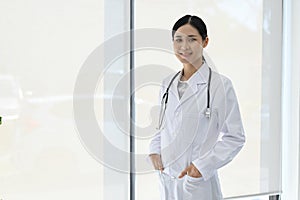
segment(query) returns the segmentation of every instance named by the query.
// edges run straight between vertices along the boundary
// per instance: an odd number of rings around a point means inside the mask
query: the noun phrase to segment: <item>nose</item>
[[[185,40],[183,40],[183,41],[180,48],[183,50],[189,49],[190,47],[187,41]]]

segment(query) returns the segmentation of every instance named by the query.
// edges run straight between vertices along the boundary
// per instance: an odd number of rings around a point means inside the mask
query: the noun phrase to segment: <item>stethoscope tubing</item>
[[[169,90],[176,77],[182,72],[180,71],[176,73],[171,80],[162,98],[161,105],[160,113],[159,118],[159,124],[158,129],[160,129],[162,125],[165,114],[166,109],[168,101],[169,94]]]
[[[176,78],[181,72],[181,70],[174,75],[169,83],[169,84],[165,92],[162,97],[160,113],[159,118],[159,124],[158,129],[161,129],[167,106],[169,94],[169,90],[171,86]],[[210,118],[210,88],[212,72],[211,68],[209,66],[209,76],[208,80],[207,97],[207,105],[206,109],[205,114],[207,118]]]

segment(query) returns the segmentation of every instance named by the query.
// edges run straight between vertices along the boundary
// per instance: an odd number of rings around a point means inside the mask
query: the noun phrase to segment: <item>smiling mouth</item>
[[[193,54],[191,53],[183,53],[179,52],[179,55],[183,57],[188,57]]]

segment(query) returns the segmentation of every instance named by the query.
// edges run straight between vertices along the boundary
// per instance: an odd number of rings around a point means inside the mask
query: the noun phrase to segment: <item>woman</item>
[[[186,15],[178,20],[173,27],[172,34],[173,44],[175,55],[183,65],[183,69],[179,72],[168,77],[164,80],[161,93],[162,104],[160,118],[160,125],[159,130],[152,140],[150,146],[150,157],[155,169],[160,171],[161,189],[161,193],[162,199],[167,200],[173,199],[178,200],[218,200],[222,199],[217,170],[232,160],[241,149],[244,144],[245,140],[244,132],[237,100],[231,81],[227,78],[211,70],[203,55],[203,50],[208,44],[209,40],[207,36],[207,31],[205,23],[197,16]]]

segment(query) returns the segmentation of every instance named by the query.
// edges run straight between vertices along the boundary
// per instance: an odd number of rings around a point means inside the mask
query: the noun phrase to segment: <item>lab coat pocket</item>
[[[186,127],[189,127],[194,129],[198,127],[199,125],[203,125],[207,123],[208,121],[204,114],[202,113],[196,112],[194,113],[187,113],[183,115],[183,125],[184,123]]]
[[[209,119],[205,117],[205,115],[201,112],[196,112],[192,113],[187,113],[184,117],[185,122],[186,122],[185,130],[183,131],[185,136],[190,139],[190,143],[195,143],[200,144],[203,139],[206,135],[207,130],[209,122]]]
[[[212,189],[211,182],[210,180],[204,181],[203,177],[197,178],[196,178],[186,175],[185,180],[183,186],[183,194],[184,200],[212,200]]]

